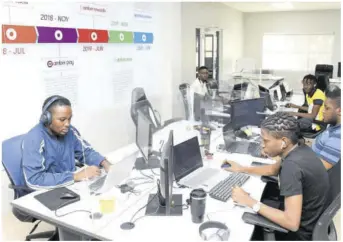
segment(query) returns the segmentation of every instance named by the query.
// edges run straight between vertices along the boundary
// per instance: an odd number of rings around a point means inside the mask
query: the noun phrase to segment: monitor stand
[[[142,170],[151,169],[160,168],[160,160],[155,156],[150,156],[147,163],[146,160],[142,157],[138,157],[135,162],[135,169],[138,170]]]
[[[183,194],[173,194],[172,197],[171,203],[170,214],[166,214],[166,207],[160,205],[159,198],[159,196],[155,194],[150,194],[148,200],[147,208],[146,209],[145,216],[182,216],[183,212],[182,195]]]

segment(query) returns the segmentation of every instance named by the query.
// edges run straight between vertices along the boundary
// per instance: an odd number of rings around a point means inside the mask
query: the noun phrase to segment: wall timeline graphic
[[[24,44],[35,43],[106,43],[147,44],[153,44],[154,37],[153,33],[145,32],[137,32],[114,30],[85,29],[79,28],[43,27],[45,26],[31,26],[9,25],[2,25],[2,44],[16,44],[20,43]]]

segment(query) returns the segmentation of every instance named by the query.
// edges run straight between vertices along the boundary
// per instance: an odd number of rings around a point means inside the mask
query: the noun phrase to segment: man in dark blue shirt
[[[28,132],[25,136],[22,147],[23,152],[22,163],[24,178],[27,186],[34,190],[43,189],[50,189],[69,185],[82,180],[100,175],[100,171],[99,167],[103,167],[107,172],[111,164],[100,154],[93,149],[88,142],[82,139],[76,128],[71,125],[72,113],[71,104],[69,100],[61,96],[51,96],[44,101],[41,118],[39,123]],[[83,171],[76,171],[75,159],[87,166]]]

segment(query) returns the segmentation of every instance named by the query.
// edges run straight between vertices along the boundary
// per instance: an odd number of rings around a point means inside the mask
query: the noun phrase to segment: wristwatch
[[[254,204],[252,208],[254,212],[258,213],[260,209],[261,205],[261,202],[258,201],[258,202]]]

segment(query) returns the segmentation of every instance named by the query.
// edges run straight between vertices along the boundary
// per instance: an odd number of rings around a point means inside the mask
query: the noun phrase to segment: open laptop
[[[120,161],[111,165],[110,169],[108,173],[103,175],[91,182],[89,186],[91,192],[98,193],[103,193],[111,189],[115,186],[118,185],[125,179],[129,176],[135,163],[138,153],[138,151],[124,158]]]
[[[212,183],[212,179],[222,172],[220,169],[209,168],[207,167],[203,167],[203,163],[199,145],[198,137],[194,137],[175,146],[174,147],[174,172],[175,180],[181,185],[191,188],[196,188],[200,186],[210,187]]]

